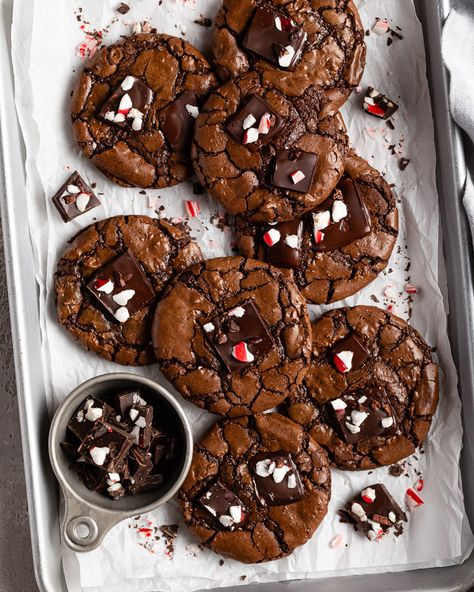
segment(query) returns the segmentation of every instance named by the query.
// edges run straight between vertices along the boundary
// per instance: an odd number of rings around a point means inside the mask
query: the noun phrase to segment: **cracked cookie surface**
[[[305,301],[292,281],[287,280],[280,271],[261,262],[239,257],[225,257],[206,261],[191,267],[173,281],[157,307],[152,331],[156,357],[163,373],[184,397],[199,406],[219,415],[236,416],[259,412],[272,408],[281,403],[293,386],[300,384],[306,371],[311,351],[311,328]],[[204,326],[232,309],[252,301],[273,341],[272,347],[249,364],[234,372],[228,371],[206,337]]]
[[[348,297],[359,291],[373,281],[386,267],[396,242],[398,231],[398,214],[395,198],[388,184],[377,170],[373,168],[363,159],[350,152],[345,161],[343,179],[350,178],[356,183],[360,195],[370,215],[371,225],[370,233],[344,246],[331,250],[319,251],[315,245],[314,230],[311,212],[302,217],[302,235],[298,263],[294,268],[281,268],[283,273],[293,279],[307,300],[316,304],[328,304]],[[273,227],[252,224],[240,217],[235,221],[239,248],[244,256],[266,260],[268,249],[264,242],[263,235]]]
[[[110,317],[87,291],[86,285],[95,273],[119,255],[128,251],[134,255],[158,298],[171,277],[202,259],[201,251],[195,242],[191,240],[185,230],[164,220],[135,215],[113,217],[93,224],[74,237],[59,261],[55,277],[56,306],[59,322],[89,350],[109,360],[126,365],[147,365],[155,362],[151,340],[151,325],[157,298],[141,308],[123,324]]]
[[[427,436],[438,401],[438,365],[433,361],[431,349],[417,331],[403,320],[388,312],[371,306],[358,306],[351,308],[336,309],[326,313],[312,325],[313,341],[312,363],[301,387],[288,397],[287,412],[289,417],[306,427],[313,438],[328,451],[330,460],[339,468],[347,470],[362,470],[392,464],[412,454]],[[394,422],[387,437],[382,433],[351,443],[344,438],[337,426],[330,401],[334,401],[352,394],[362,398],[371,387],[384,390]],[[332,355],[333,347],[351,335],[358,339],[367,352],[367,359],[360,367],[341,373],[335,365]],[[377,411],[382,407],[377,403],[369,414]],[[348,415],[347,408],[342,410],[343,416]],[[364,405],[370,404],[370,395]]]
[[[213,43],[214,62],[220,79],[226,81],[251,69],[256,69],[261,73],[263,86],[272,86],[288,96],[300,96],[309,85],[322,89],[327,100],[323,106],[326,112],[334,112],[347,100],[353,88],[359,84],[365,67],[366,49],[364,41],[364,29],[357,9],[351,0],[224,0],[222,7],[216,16]],[[307,35],[302,54],[293,71],[281,68],[245,49],[242,45],[242,40],[256,9],[261,7],[268,8],[292,19],[295,24],[303,29]]]
[[[71,110],[74,135],[85,157],[89,158],[108,178],[122,186],[134,186],[146,188],[159,188],[170,187],[184,181],[193,174],[189,154],[191,141],[181,148],[173,148],[163,132],[159,118],[161,110],[169,105],[185,92],[195,93],[199,106],[216,83],[216,79],[209,64],[199,51],[187,42],[171,36],[151,33],[133,35],[118,43],[101,49],[84,69],[77,82],[73,95]],[[141,130],[135,131],[128,126],[120,127],[97,116],[100,110],[109,97],[121,84],[127,76],[133,76],[146,85],[153,93],[152,101],[143,118]]]
[[[310,88],[296,98],[289,97],[269,86],[262,86],[260,76],[255,72],[250,72],[238,78],[228,82],[211,93],[197,119],[192,149],[193,164],[199,180],[209,191],[232,214],[240,214],[255,222],[265,222],[289,220],[315,207],[330,195],[341,176],[348,142],[345,125],[340,114],[318,118],[317,113],[323,97],[320,92]],[[235,138],[227,130],[228,119],[236,114],[253,94],[264,98],[276,115],[281,116],[285,125],[280,132],[256,151]],[[310,189],[305,193],[273,186],[270,179],[274,165],[276,151],[284,149],[317,155],[316,164]]]
[[[201,542],[219,554],[246,563],[257,563],[284,557],[311,538],[326,514],[330,496],[331,478],[326,454],[299,425],[277,413],[271,413],[230,420],[222,420],[214,425],[199,443],[195,445],[194,456],[190,471],[179,495],[186,522]],[[254,455],[282,451],[290,453],[300,475],[304,490],[304,496],[294,503],[276,506],[263,506],[258,500],[249,464]],[[248,511],[245,522],[231,530],[224,528],[199,506],[198,499],[216,480],[226,486],[244,505]]]

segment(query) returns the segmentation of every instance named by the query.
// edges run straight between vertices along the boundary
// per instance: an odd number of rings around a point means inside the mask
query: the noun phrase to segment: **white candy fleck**
[[[113,121],[116,123],[123,123],[125,120],[125,115],[121,113],[117,113],[114,117]]]
[[[381,424],[383,428],[390,428],[393,424],[394,422],[393,417],[386,417],[381,420]]]
[[[388,515],[389,520],[393,523],[397,522],[396,521],[396,516],[394,512],[392,511],[390,511]]]
[[[376,532],[372,529],[367,532],[367,537],[368,537],[370,541],[374,541],[377,537]]]
[[[135,421],[135,425],[143,429],[146,427],[146,419],[142,416],[141,416]]]
[[[128,93],[127,93],[122,96],[122,97],[119,104],[118,110],[119,112],[123,111],[127,111],[128,112],[133,106],[132,100],[131,99]]]
[[[296,476],[294,474],[290,474],[288,477],[287,483],[287,487],[290,489],[296,488],[297,484],[296,480]]]
[[[131,317],[127,308],[122,306],[123,307],[121,307],[115,311],[114,316],[120,323],[124,323]]]
[[[110,485],[111,485],[120,481],[120,477],[119,473],[114,472],[112,473],[108,473],[107,483]]]
[[[225,515],[223,515],[219,517],[220,524],[221,523],[224,527],[228,528],[234,524],[234,522],[231,516]]]
[[[214,516],[216,516],[216,511],[210,506],[204,505],[205,508]]]
[[[86,209],[91,197],[89,194],[82,192],[77,195],[75,203],[76,207],[80,212],[84,212]]]
[[[268,246],[273,246],[279,242],[281,237],[281,233],[276,229],[274,228],[269,229],[266,234],[271,243],[272,244]]]
[[[111,282],[113,281],[108,280],[105,284],[95,289],[98,291],[106,294],[110,294],[114,289],[114,284]]]
[[[115,117],[115,113],[113,111],[109,111],[105,113],[104,118],[105,119],[109,121],[114,121]]]
[[[313,224],[315,230],[322,230],[328,227],[331,221],[331,216],[329,210],[325,210],[317,213],[313,213]]]
[[[358,399],[358,403],[361,404],[366,403],[364,402],[368,399],[367,398],[366,396],[362,396]]]
[[[112,297],[114,301],[115,302],[121,306],[126,306],[129,301],[133,298],[135,294],[135,290],[130,289],[128,290],[124,290],[116,294]]]
[[[139,414],[139,411],[136,409],[131,408],[129,412],[130,419],[133,421],[135,421]]]
[[[84,412],[85,411],[81,410],[77,413],[76,418],[76,420],[80,423],[82,423],[84,420]]]
[[[299,239],[297,235],[289,235],[285,238],[285,242],[290,248],[294,249],[298,248]]]
[[[289,67],[294,57],[295,53],[295,49],[290,45],[289,45],[285,47],[285,53],[278,58],[278,62],[280,66],[285,68]]]
[[[91,406],[87,411],[85,415],[85,417],[88,421],[93,422],[94,422],[98,419],[103,416],[103,410],[100,408]]]
[[[368,413],[359,411],[357,410],[352,410],[351,415],[352,422],[355,426],[359,426],[367,419],[368,415]]]
[[[257,121],[255,117],[251,114],[249,114],[244,120],[242,125],[244,130],[246,130],[252,127],[256,122]]]
[[[235,523],[239,523],[242,521],[243,517],[242,507],[240,506],[230,506],[229,509],[230,516],[231,516],[234,522]]]
[[[341,200],[337,200],[333,202],[332,213],[332,218],[335,223],[336,223],[347,217],[348,213],[347,207],[345,203]]]
[[[132,400],[133,404],[138,405],[145,405],[147,404],[145,400],[137,393],[133,393]]]
[[[376,499],[376,492],[373,488],[369,487],[368,487],[361,492],[361,497],[366,501],[365,497],[366,498],[372,502]]]
[[[121,84],[121,88],[125,91],[126,91],[130,90],[133,86],[135,81],[134,77],[130,75],[129,75],[125,77]]]
[[[276,16],[274,20],[275,28],[280,31],[282,31],[282,27],[281,20],[279,16]]]
[[[268,459],[256,462],[255,470],[256,474],[261,477],[265,478],[271,475],[275,469],[276,464]]]
[[[140,428],[137,426],[136,426],[131,430],[130,434],[133,438],[135,443],[138,444],[139,440],[140,432]]]
[[[359,433],[360,431],[360,427],[354,425],[346,421],[345,424],[348,430],[353,434]]]
[[[344,410],[347,406],[347,404],[340,398],[334,400],[333,401],[332,399],[331,404],[334,410],[338,411],[339,410]]]
[[[343,351],[336,354],[336,355],[346,368],[347,369],[343,371],[348,372],[352,367],[352,363],[353,357],[354,355],[352,351]]]
[[[253,127],[247,130],[245,135],[244,142],[246,144],[253,143],[257,141],[259,137],[259,133],[257,129]]]
[[[107,456],[110,452],[109,447],[92,447],[89,452],[92,459],[95,464],[99,466],[103,465],[105,461]]]
[[[233,316],[239,318],[243,317],[245,313],[245,309],[243,307],[239,306],[230,310],[228,313],[229,316]]]
[[[67,192],[70,194],[76,194],[80,192],[80,188],[75,185],[71,184],[67,186]]]
[[[143,119],[140,117],[135,117],[132,122],[132,129],[135,131],[139,131],[142,129],[143,123]]]
[[[210,322],[203,325],[203,327],[204,331],[209,333],[215,330],[215,327],[213,323]]]
[[[121,483],[115,483],[111,485],[107,488],[107,490],[110,494],[111,493],[118,491],[122,489],[122,487]]]
[[[366,521],[367,517],[365,511],[362,506],[359,503],[355,502],[351,504],[351,512],[361,519],[362,521]]]
[[[287,473],[291,470],[289,466],[283,465],[283,466],[275,468],[272,474],[274,482],[277,483],[281,483],[285,477]]]
[[[196,106],[190,104],[186,104],[185,109],[186,107],[187,112],[194,118],[197,118],[199,114],[199,108]]]

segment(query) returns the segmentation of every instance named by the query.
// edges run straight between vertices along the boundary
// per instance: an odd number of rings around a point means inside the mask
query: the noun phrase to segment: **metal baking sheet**
[[[2,193],[1,210],[5,241],[5,252],[22,435],[35,572],[40,589],[49,592],[67,592],[62,572],[58,520],[58,492],[47,458],[47,435],[49,420],[44,388],[43,371],[39,354],[41,341],[40,337],[32,252],[26,221],[26,205],[28,197],[25,190],[24,148],[15,111],[13,95],[13,79],[10,60],[10,31],[13,0],[0,0],[0,71],[2,75],[0,90],[0,120],[3,149],[2,161],[5,181]],[[461,138],[450,117],[448,108],[446,72],[442,66],[440,40],[442,22],[449,11],[449,0],[415,0],[425,33],[429,77],[435,122],[438,158],[438,184],[444,236],[443,245],[447,266],[449,306],[449,333],[454,357],[458,371],[463,408],[464,434],[464,449],[461,461],[467,512],[472,524],[474,517],[474,436],[471,429],[474,424],[474,325],[473,304],[474,300],[472,243],[462,208],[461,195],[465,174],[465,167]],[[412,571],[404,573],[351,577],[351,587],[354,592],[376,590],[408,592],[415,590],[440,591],[469,590],[474,583],[474,554],[462,565],[446,568]],[[315,581],[307,580],[300,582],[246,586],[264,592],[290,586],[296,591],[306,592],[315,588]],[[341,578],[324,579],[324,589],[329,592],[340,590]]]

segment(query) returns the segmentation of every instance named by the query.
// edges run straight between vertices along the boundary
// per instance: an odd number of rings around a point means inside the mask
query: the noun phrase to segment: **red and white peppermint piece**
[[[338,353],[333,356],[333,361],[338,371],[342,373],[345,373],[351,370],[352,366],[353,355],[354,355],[352,351],[343,351]]]
[[[114,289],[114,285],[112,281],[104,278],[97,278],[94,282],[94,289],[100,292],[102,292],[106,294],[110,294],[113,290]]]
[[[124,306],[122,306],[115,311],[114,315],[115,319],[121,323],[125,323],[130,317],[130,315],[128,309]]]
[[[409,507],[412,508],[417,507],[424,504],[424,502],[421,498],[412,488],[408,488],[406,492],[407,499]]]
[[[118,113],[122,114],[127,115],[130,110],[133,106],[132,100],[131,99],[128,93],[125,93],[122,97],[120,101],[118,109]]]
[[[316,244],[317,243],[323,242],[325,234],[321,231],[320,230],[316,230],[314,236]]]
[[[335,549],[341,547],[344,539],[343,540],[343,536],[341,534],[337,534],[331,541],[330,543],[330,547],[333,549]]]
[[[369,104],[366,102],[364,102],[364,108],[367,112],[379,117],[383,118],[385,115],[385,110],[381,107],[377,105],[373,105]]]
[[[241,506],[230,506],[229,509],[229,513],[235,523],[241,523],[244,517],[244,514]]]
[[[347,405],[341,398],[337,398],[337,399],[331,401],[331,404],[332,406],[335,411],[343,411],[347,406]]]
[[[126,78],[122,81],[121,86],[122,90],[126,91],[130,90],[133,87],[135,80],[134,76],[129,75],[125,77]]]
[[[278,57],[278,62],[281,67],[288,68],[290,65],[293,59],[295,54],[295,50],[291,45],[287,45],[284,49],[284,53]]]
[[[84,192],[82,192],[77,195],[75,203],[76,207],[81,213],[85,211],[90,200],[91,196]]]
[[[419,478],[416,484],[415,483],[415,488],[417,492],[421,492],[423,490],[424,486],[424,480],[423,478]]]
[[[244,145],[252,143],[254,143],[258,140],[259,136],[259,132],[256,128],[252,127],[247,130],[244,135],[243,141]]]
[[[296,184],[300,182],[306,178],[306,175],[300,170],[296,170],[290,174],[290,177],[293,183]]]
[[[258,128],[258,133],[266,135],[269,131],[272,126],[272,122],[271,115],[270,113],[265,113],[261,116]]]
[[[251,114],[249,114],[244,120],[242,126],[244,130],[246,130],[252,127],[256,122],[257,121],[255,117]]]
[[[277,230],[273,228],[272,228],[263,235],[263,239],[265,243],[269,246],[273,246],[279,242],[281,237],[281,233]]]
[[[363,500],[367,503],[372,503],[375,501],[376,497],[376,493],[374,489],[370,487],[368,487],[361,492],[361,496]]]
[[[389,282],[385,288],[383,293],[385,297],[391,299],[395,299],[397,296],[397,292],[394,284]]]
[[[116,114],[112,111],[107,111],[104,116],[105,119],[109,121],[114,121],[115,115]]]
[[[200,206],[198,202],[190,200],[188,200],[185,202],[188,213],[191,217],[197,217],[200,213]]]
[[[408,282],[405,286],[405,292],[409,294],[417,294],[418,291],[417,288],[413,285],[409,283]]]
[[[376,34],[381,35],[386,34],[389,28],[389,23],[387,19],[377,19],[377,21],[373,27],[373,30]]]
[[[326,228],[330,225],[331,221],[331,215],[328,209],[324,211],[313,213],[313,224],[315,230],[322,230]]]
[[[254,361],[254,355],[250,351],[246,343],[242,341],[236,344],[232,349],[232,356],[240,362],[244,363],[248,363]]]
[[[346,217],[347,217],[348,213],[347,207],[345,203],[341,200],[335,200],[333,204],[332,211],[332,218],[335,223],[337,223]]]
[[[285,241],[286,245],[293,249],[297,249],[299,245],[299,239],[298,235],[288,235],[285,239]]]
[[[239,318],[243,317],[245,313],[245,309],[243,307],[239,306],[238,306],[228,311],[228,315],[231,316],[233,316]]]
[[[128,290],[123,290],[120,292],[112,296],[112,299],[120,306],[126,306],[129,301],[133,298],[135,294],[135,290],[131,289],[126,289]]]
[[[358,503],[357,502],[353,502],[351,506],[351,512],[358,517],[363,521],[366,521],[367,519],[366,513],[362,506]]]
[[[96,447],[96,446],[91,448],[89,452],[92,459],[95,464],[99,466],[103,465],[105,461],[107,456],[110,452],[110,447]]]

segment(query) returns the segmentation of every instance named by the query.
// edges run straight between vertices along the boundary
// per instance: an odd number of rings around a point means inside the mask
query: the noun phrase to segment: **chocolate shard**
[[[221,482],[218,481],[213,484],[202,494],[198,500],[199,504],[206,512],[210,516],[225,529],[232,530],[241,526],[248,515],[248,510],[237,495],[236,495]]]
[[[114,409],[103,401],[95,397],[90,396],[82,403],[68,423],[67,430],[81,442],[95,427],[99,421],[106,421],[114,415]]]
[[[146,405],[147,403],[145,399],[141,395],[139,391],[127,391],[116,395],[115,400],[116,409],[118,414],[124,418],[126,417],[127,413],[133,405]]]
[[[150,444],[152,432],[153,411],[153,407],[149,405],[141,405],[133,404],[125,416],[125,418],[130,428],[130,433],[132,434],[136,444],[142,448],[148,448]]]
[[[256,496],[261,505],[266,506],[275,506],[292,504],[300,500],[305,495],[304,487],[298,470],[294,462],[290,453],[283,451],[256,454],[249,463],[249,469],[254,483]]]
[[[261,239],[264,245],[266,262],[277,267],[290,268],[296,268],[300,260],[303,229],[303,224],[302,220],[299,219],[288,222],[263,227]]]
[[[58,190],[52,198],[54,204],[64,222],[68,222],[82,214],[100,205],[100,202],[94,192],[77,171],[75,171]]]
[[[158,112],[158,119],[161,130],[167,141],[174,150],[184,150],[190,147],[195,124],[195,120],[199,113],[198,101],[198,97],[193,91],[185,91],[176,99]]]
[[[351,334],[347,337],[337,342],[329,352],[329,356],[334,366],[341,372],[353,371],[359,369],[368,360],[370,353],[361,339],[354,334]]]
[[[370,86],[369,86],[366,93],[363,106],[365,111],[377,117],[384,119],[389,119],[399,108],[397,104],[379,91]]]
[[[109,423],[99,420],[98,425],[95,426],[91,432],[82,442],[79,448],[78,452],[86,458],[89,463],[104,469],[106,472],[114,472],[120,469],[120,465],[122,465],[127,454],[133,443],[133,437],[122,429]]]

